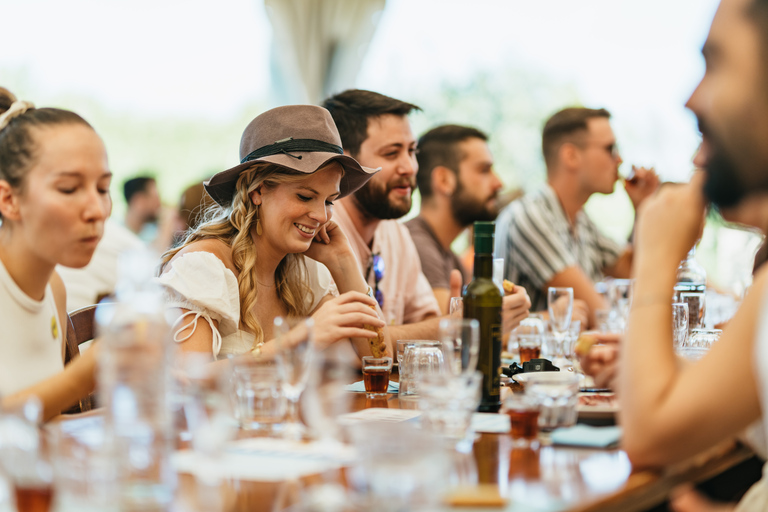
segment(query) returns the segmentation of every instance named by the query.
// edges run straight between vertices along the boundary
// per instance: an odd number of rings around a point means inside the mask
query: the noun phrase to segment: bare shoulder
[[[54,271],[51,276],[49,283],[51,287],[57,307],[65,307],[66,303],[66,292],[64,283],[62,279],[57,272]]]
[[[765,290],[765,288],[768,283],[768,265],[763,265],[756,271],[753,277],[753,283],[749,290],[750,295],[751,294],[757,291],[760,296]]]
[[[214,255],[230,270],[237,276],[237,273],[232,260],[231,249],[230,245],[218,239],[211,238],[196,241],[188,245],[175,254],[170,263],[184,255],[197,252],[206,252]],[[169,267],[167,265],[164,272],[167,272]]]
[[[765,294],[768,292],[768,265],[764,265],[753,275],[753,282],[744,298],[740,309],[753,309],[757,312],[761,308]]]

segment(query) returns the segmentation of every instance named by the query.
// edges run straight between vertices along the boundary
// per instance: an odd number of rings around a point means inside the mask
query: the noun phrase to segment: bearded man
[[[416,245],[424,272],[444,313],[448,309],[450,290],[449,280],[452,269],[460,270],[464,284],[469,281],[469,276],[459,258],[451,249],[451,244],[465,229],[476,221],[493,221],[498,213],[498,194],[503,185],[493,168],[493,158],[487,143],[488,136],[475,128],[456,125],[442,125],[427,131],[419,140],[417,158],[420,170],[416,178],[421,197],[420,213],[417,217],[405,223]]]
[[[417,141],[413,134],[408,116],[417,106],[372,91],[349,90],[326,99],[322,106],[329,110],[340,133],[344,153],[354,157],[364,166],[382,169],[363,188],[339,201],[334,208],[333,219],[345,233],[390,326],[390,339],[436,339],[441,309],[427,279],[424,275],[416,247],[406,227],[396,220],[410,211],[418,167],[416,156]],[[502,312],[505,334],[527,316],[530,303],[526,291],[504,297]],[[451,275],[449,296],[459,296],[461,287],[461,274],[457,271]]]
[[[381,169],[366,185],[356,192],[337,202],[333,211],[333,219],[345,233],[388,323],[392,326],[392,339],[406,339],[421,335],[428,336],[436,334],[436,320],[401,334],[396,326],[419,323],[436,317],[441,313],[437,301],[422,270],[416,249],[407,229],[396,220],[410,211],[412,194],[416,186],[417,161],[415,155],[417,143],[410,126],[408,115],[419,107],[378,93],[362,90],[348,90],[327,99],[322,105],[330,111],[340,133],[344,153],[354,157],[364,166]]]

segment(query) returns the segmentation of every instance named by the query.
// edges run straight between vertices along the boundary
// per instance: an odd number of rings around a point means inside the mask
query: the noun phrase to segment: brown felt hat
[[[329,111],[322,107],[309,105],[294,105],[275,108],[263,113],[252,120],[243,132],[240,147],[241,164],[218,173],[205,183],[205,190],[220,206],[228,206],[232,202],[238,178],[241,172],[260,162],[278,165],[288,170],[311,174],[332,161],[338,162],[344,169],[344,175],[341,180],[339,198],[346,196],[360,188],[379,170],[362,167],[355,159],[343,154],[340,136]]]

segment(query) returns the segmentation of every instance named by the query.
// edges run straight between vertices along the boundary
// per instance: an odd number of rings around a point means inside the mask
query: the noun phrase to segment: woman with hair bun
[[[0,393],[4,407],[15,406],[33,395],[39,396],[44,408],[43,417],[48,419],[74,404],[94,389],[95,349],[88,350],[65,368],[63,363],[67,320],[64,285],[54,270],[58,264],[70,267],[83,267],[89,262],[103,232],[104,222],[112,210],[109,189],[111,178],[104,144],[89,124],[74,112],[53,108],[35,108],[31,103],[20,101],[6,89],[0,88],[0,275],[0,322],[4,328],[0,341]]]
[[[164,254],[160,280],[168,291],[170,305],[182,311],[173,337],[185,350],[210,352],[214,358],[251,353],[257,356],[274,351],[272,326],[274,317],[300,318],[310,316],[314,319],[314,341],[320,349],[350,338],[359,356],[388,352],[376,304],[344,234],[332,220],[333,202],[361,187],[377,171],[364,168],[343,152],[338,131],[328,111],[320,107],[296,105],[276,108],[259,115],[246,127],[241,141],[239,165],[217,174],[206,183],[206,190],[217,204],[208,213],[208,219],[191,232],[180,246]]]

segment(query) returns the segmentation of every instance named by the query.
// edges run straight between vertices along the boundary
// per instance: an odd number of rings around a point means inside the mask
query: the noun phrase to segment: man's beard
[[[456,190],[451,198],[451,208],[452,214],[457,223],[462,226],[467,226],[479,221],[491,221],[495,220],[498,214],[498,207],[488,207],[487,201],[483,201],[471,196],[459,180]]]
[[[370,217],[382,220],[395,219],[401,218],[409,212],[411,208],[411,197],[403,197],[403,204],[391,204],[389,198],[389,194],[393,188],[400,186],[409,186],[412,192],[416,186],[415,178],[401,178],[382,184],[370,180],[361,188],[354,193],[354,197],[357,205],[361,211]]]
[[[699,118],[699,128],[707,143],[708,151],[705,169],[707,176],[703,191],[708,200],[717,208],[726,208],[736,206],[747,194],[747,187],[743,184],[736,161],[730,155],[718,138],[713,135],[704,121]]]

